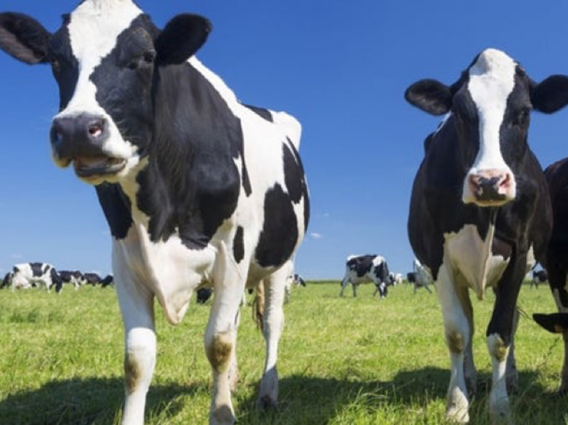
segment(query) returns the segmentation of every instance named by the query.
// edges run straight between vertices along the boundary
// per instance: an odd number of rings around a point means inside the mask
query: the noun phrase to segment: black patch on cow
[[[386,261],[382,261],[379,265],[375,267],[374,273],[377,278],[382,282],[387,283],[389,282],[389,270]]]
[[[70,19],[69,15],[63,16],[64,24],[53,36],[50,41],[50,51],[48,59],[52,66],[52,73],[58,84],[59,88],[60,100],[59,106],[61,111],[67,106],[75,91],[79,76],[79,65],[77,60],[73,54],[70,39],[69,31],[67,26]]]
[[[32,263],[29,263],[30,267],[32,271],[32,275],[35,277],[39,277],[43,275],[45,271],[44,268],[44,263],[36,262]]]
[[[376,255],[361,255],[363,256],[358,256],[354,258],[349,259],[346,264],[348,268],[356,273],[358,278],[362,277],[369,273],[373,265],[373,261],[376,257]]]
[[[304,231],[307,231],[310,215],[310,205],[308,189],[303,166],[300,156],[296,148],[289,138],[287,143],[283,143],[283,156],[285,179],[286,186],[291,198],[294,203],[299,203],[302,198],[304,199],[303,211],[304,215]]]
[[[236,263],[240,263],[244,257],[244,230],[242,226],[238,226],[234,239],[233,244],[233,253]]]
[[[98,198],[106,219],[111,231],[112,236],[117,239],[124,239],[127,235],[128,231],[133,223],[132,219],[130,202],[128,198],[124,193],[118,184],[104,183],[95,187]]]
[[[297,220],[290,197],[282,188],[278,183],[265,194],[264,211],[264,223],[255,254],[256,259],[259,265],[263,267],[274,267],[279,266],[285,262],[291,255],[294,250],[298,239]]]
[[[257,114],[264,119],[270,122],[274,122],[273,117],[271,113],[268,109],[245,104],[242,105],[248,108]]]
[[[242,131],[239,118],[235,117],[219,94],[203,76],[189,64],[160,68],[155,90],[155,129],[154,138],[148,148],[149,164],[136,178],[140,186],[136,201],[141,211],[150,217],[149,230],[152,241],[166,240],[177,230],[183,243],[191,249],[204,249],[221,224],[232,215],[236,208],[241,184],[239,172],[234,159],[242,155]]]

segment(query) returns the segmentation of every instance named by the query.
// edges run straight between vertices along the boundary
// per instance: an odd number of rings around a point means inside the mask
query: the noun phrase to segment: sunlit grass
[[[255,407],[257,387],[262,371],[265,350],[262,337],[252,321],[250,307],[243,307],[238,348],[240,383],[234,399],[239,424],[321,425],[384,424],[444,424],[445,394],[449,378],[449,360],[443,337],[442,320],[436,296],[422,290],[415,294],[409,286],[392,287],[386,300],[373,299],[371,286],[361,287],[358,298],[339,298],[339,283],[308,283],[308,287],[294,290],[291,302],[285,307],[286,327],[281,341],[279,361],[280,385],[280,409],[275,412],[258,412]],[[60,295],[34,290],[14,292],[0,290],[0,424],[119,424],[123,397],[122,371],[123,332],[114,289],[83,288],[78,291],[67,289]],[[179,327],[168,326],[161,313],[157,313],[158,361],[146,408],[146,423],[151,424],[206,424],[210,402],[211,378],[203,347],[203,335],[210,307],[193,304]],[[511,398],[517,424],[568,424],[568,401],[555,396],[563,354],[561,338],[542,331],[529,317],[534,312],[554,312],[555,308],[548,288],[530,289],[526,285],[521,292],[520,306],[527,315],[522,316],[517,335],[517,362],[520,378],[519,392]],[[489,293],[486,301],[473,301],[476,317],[475,354],[482,384],[471,406],[472,424],[487,424],[487,393],[491,372],[484,334],[494,299]]]

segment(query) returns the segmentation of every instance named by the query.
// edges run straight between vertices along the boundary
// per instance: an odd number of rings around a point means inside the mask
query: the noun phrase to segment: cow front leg
[[[237,378],[236,355],[236,343],[239,318],[239,309],[243,294],[246,281],[246,273],[239,269],[233,258],[229,253],[224,243],[221,243],[218,253],[213,276],[214,292],[213,302],[205,335],[205,351],[212,369],[214,389],[209,418],[210,425],[233,425],[236,419],[231,399],[231,390],[234,386]]]
[[[268,278],[264,280],[265,286],[265,309],[263,319],[263,333],[266,343],[266,358],[263,376],[262,376],[257,404],[259,408],[265,409],[277,406],[278,400],[279,387],[277,365],[278,346],[284,324],[284,319],[283,308],[285,293],[285,286],[287,274],[285,267],[282,267]]]
[[[451,364],[451,375],[446,398],[446,418],[450,421],[458,423],[469,423],[469,402],[464,372],[464,358],[467,345],[471,338],[471,331],[468,319],[461,302],[464,296],[461,292],[467,292],[467,288],[457,288],[444,265],[440,269],[437,284],[437,292],[443,315],[446,343],[449,351]]]
[[[154,324],[153,295],[143,291],[143,285],[137,285],[126,277],[120,277],[120,273],[115,272],[117,293],[125,331],[125,353],[124,362],[125,384],[125,401],[122,419],[122,425],[142,425],[144,421],[144,414],[147,392],[149,388],[154,371],[156,355],[156,341]]]
[[[492,384],[489,396],[489,412],[493,420],[507,423],[512,422],[509,399],[507,388],[507,379],[510,387],[516,387],[516,370],[513,347],[514,335],[516,329],[517,301],[526,265],[523,257],[512,258],[509,265],[495,290],[496,297],[493,313],[487,331],[487,344],[492,363]]]

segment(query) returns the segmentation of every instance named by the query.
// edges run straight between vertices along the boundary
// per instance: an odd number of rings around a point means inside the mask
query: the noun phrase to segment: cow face
[[[458,139],[461,165],[465,176],[463,183],[462,201],[484,207],[500,206],[514,199],[517,194],[517,174],[522,170],[527,149],[527,137],[531,108],[548,113],[557,111],[568,103],[568,78],[563,76],[553,76],[538,84],[534,83],[520,66],[504,53],[494,49],[488,49],[479,54],[457,82],[449,87],[435,80],[422,80],[410,86],[405,93],[405,98],[413,105],[433,115],[450,114],[443,125],[453,126]]]
[[[36,21],[24,15],[11,13],[0,14],[0,47],[17,59],[30,64],[50,63],[60,91],[60,112],[54,117],[50,134],[53,161],[62,168],[73,164],[76,174],[87,183],[98,184],[104,181],[114,182],[130,173],[148,153],[153,134],[153,89],[161,67],[183,64],[204,44],[211,27],[207,19],[194,15],[181,15],[174,18],[161,33],[131,0],[85,0],[70,14],[65,16],[62,27],[54,34],[49,33]]]

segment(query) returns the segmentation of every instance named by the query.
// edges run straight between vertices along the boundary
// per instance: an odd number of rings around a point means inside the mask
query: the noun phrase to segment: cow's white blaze
[[[467,183],[470,176],[489,170],[497,170],[507,174],[511,177],[510,187],[507,198],[514,198],[516,194],[516,184],[513,173],[503,158],[500,146],[500,130],[505,114],[508,98],[514,88],[515,82],[515,76],[517,64],[503,52],[493,49],[487,49],[479,55],[478,59],[469,71],[469,77],[468,90],[477,108],[479,120],[479,152],[464,182],[463,197],[464,202],[471,202],[476,198]]]
[[[129,141],[124,140],[112,118],[96,100],[97,88],[91,79],[95,69],[108,54],[116,47],[118,36],[131,25],[132,21],[143,13],[131,0],[87,0],[81,4],[71,13],[68,28],[72,52],[79,64],[79,74],[77,83],[73,96],[65,108],[54,118],[71,117],[87,114],[103,117],[108,121],[110,137],[102,146],[103,152],[110,157],[131,160],[137,163],[135,156],[136,148]],[[53,152],[54,162],[59,166],[67,166],[69,162],[60,160]],[[134,164],[129,164],[120,174],[125,174]]]

